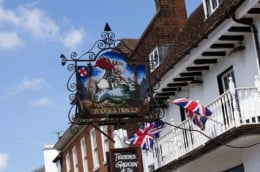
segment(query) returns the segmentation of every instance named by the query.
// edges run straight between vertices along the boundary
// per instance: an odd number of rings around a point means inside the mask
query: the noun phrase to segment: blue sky
[[[100,38],[100,34],[103,30],[106,22],[108,21],[117,39],[124,38],[138,38],[142,33],[148,24],[155,12],[154,0],[114,0],[110,1],[100,0],[91,1],[83,0],[72,1],[56,0],[0,0],[0,76],[1,80],[0,89],[0,115],[1,119],[0,130],[0,172],[28,172],[43,164],[43,157],[42,150],[44,145],[49,144],[54,144],[57,140],[56,132],[61,131],[65,131],[69,125],[67,117],[67,113],[69,109],[69,93],[66,88],[66,83],[70,73],[67,71],[66,67],[61,67],[59,55],[62,53],[68,57],[73,50],[81,54],[88,50],[95,41]],[[203,0],[186,0],[187,9],[190,14]]]

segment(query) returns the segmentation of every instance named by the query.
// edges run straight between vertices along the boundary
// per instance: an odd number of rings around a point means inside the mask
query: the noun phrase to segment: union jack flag
[[[178,105],[183,108],[184,108],[188,115],[188,116],[193,122],[196,125],[202,130],[206,129],[205,128],[205,125],[207,120],[210,115],[211,117],[212,112],[207,108],[199,103],[195,101],[187,99],[188,98],[180,98],[175,100],[174,99],[173,103]]]
[[[165,126],[165,124],[161,121],[156,121],[152,122],[146,122],[141,125],[136,132],[136,133],[129,137],[126,143],[130,144],[134,144],[139,147],[140,147],[144,150],[150,151],[153,149],[154,141],[158,138],[161,131]]]

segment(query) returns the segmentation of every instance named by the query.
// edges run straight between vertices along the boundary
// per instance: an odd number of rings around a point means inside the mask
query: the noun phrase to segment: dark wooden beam
[[[235,26],[231,27],[228,31],[233,32],[246,32],[250,33],[251,32],[251,28],[249,27],[244,27]]]
[[[204,52],[203,51],[202,56],[226,56],[226,52],[224,51],[217,51],[215,52]]]
[[[216,64],[217,63],[217,59],[196,59],[195,61],[194,59],[194,64]]]
[[[260,8],[251,8],[248,12],[248,14],[260,14]]]
[[[188,86],[188,83],[186,82],[179,82],[177,83],[171,83],[167,84],[167,87],[177,87],[178,90],[178,87],[187,86]]]
[[[244,36],[242,35],[224,35],[220,37],[219,40],[226,41],[243,41],[244,40]]]
[[[152,107],[155,108],[167,108],[169,106],[165,103],[161,104],[152,104]]]
[[[218,49],[222,49],[225,48],[223,49],[228,48],[234,48],[235,46],[235,44],[231,43],[215,43],[217,44],[212,44],[210,48]]]
[[[165,92],[174,92],[178,90],[178,88],[172,87],[166,87],[168,88],[163,88],[162,91]]]
[[[154,96],[160,96],[158,97],[163,96],[174,96],[176,93],[173,91],[169,92],[166,92],[158,93]]]
[[[175,78],[172,80],[176,82],[189,81],[193,81],[194,79],[194,77],[183,77],[179,78]]]
[[[253,22],[253,18],[242,18],[238,20],[242,21],[241,22],[250,24],[251,23]]]
[[[195,80],[190,83],[192,84],[202,84],[204,82],[201,80]]]
[[[187,67],[186,70],[189,71],[196,71],[209,70],[209,66],[193,66],[191,67]]]
[[[193,76],[201,76],[202,74],[202,72],[182,72],[184,73],[180,73],[180,76],[184,77]]]
[[[169,96],[156,96],[154,97],[155,99],[160,101],[161,100],[165,100],[169,99]]]

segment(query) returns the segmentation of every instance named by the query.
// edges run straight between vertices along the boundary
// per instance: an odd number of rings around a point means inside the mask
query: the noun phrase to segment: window
[[[205,13],[205,16],[208,17],[217,9],[222,2],[224,0],[203,0],[204,9]]]
[[[70,153],[66,154],[66,170],[67,172],[71,172],[70,159],[70,155],[68,154]]]
[[[234,117],[234,110],[232,100],[233,99],[229,98],[231,96],[224,95],[226,96],[221,99],[221,105],[223,118],[224,124],[225,127],[231,125]],[[222,95],[222,94],[230,89],[229,86],[229,79],[231,76],[234,83],[235,86],[235,77],[233,67],[231,66],[219,75],[217,77],[219,89],[219,94]],[[235,96],[237,96],[236,94]]]
[[[149,57],[150,67],[150,71],[152,72],[158,67],[160,63],[159,59],[159,55],[158,48],[156,48],[150,53]]]
[[[217,79],[218,79],[219,91],[220,94],[224,93],[225,91],[229,90],[229,77],[232,77],[232,79],[235,85],[235,78],[233,68],[232,66],[230,67],[219,75]]]
[[[83,172],[88,172],[88,168],[87,155],[86,145],[85,138],[82,138],[80,142],[81,146],[81,151],[83,166]]]
[[[106,153],[109,152],[109,148],[108,139],[103,133],[101,136],[102,141],[103,155],[104,163],[106,163],[107,162]],[[107,134],[107,126],[102,126],[101,129],[103,132]]]
[[[74,146],[72,150],[72,152],[73,164],[74,172],[78,172],[78,165],[77,152],[76,146]]]
[[[94,169],[95,169],[99,168],[99,164],[98,151],[96,139],[96,133],[95,128],[92,128],[90,132],[91,140],[91,146],[92,150],[93,162]]]
[[[150,72],[152,72],[162,63],[168,52],[169,47],[171,46],[167,44],[163,44],[165,45],[157,45],[149,55],[150,68]]]

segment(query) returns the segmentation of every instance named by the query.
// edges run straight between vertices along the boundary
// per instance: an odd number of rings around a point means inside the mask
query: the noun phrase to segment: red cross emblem
[[[85,77],[87,74],[87,72],[85,68],[83,67],[81,67],[78,71],[80,76],[83,77]]]

